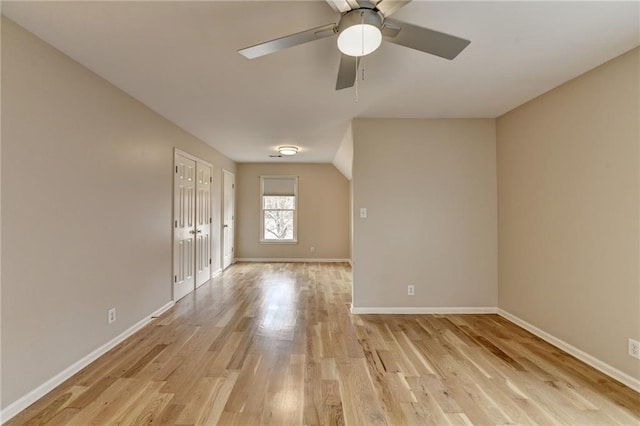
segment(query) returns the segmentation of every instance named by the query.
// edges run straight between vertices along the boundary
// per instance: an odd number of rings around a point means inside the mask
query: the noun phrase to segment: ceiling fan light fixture
[[[278,146],[278,151],[281,155],[290,156],[297,154],[299,148],[295,146],[280,146],[279,148]]]
[[[358,24],[346,29],[342,32],[340,34],[337,41],[339,50],[343,53],[349,56],[356,56],[356,57],[368,55],[377,49],[380,45],[382,40],[382,36],[379,29],[371,25],[365,24],[364,25]]]
[[[359,9],[344,14],[339,24],[339,33],[337,43],[339,50],[345,55],[358,57],[367,55],[375,51],[380,45],[382,41],[382,34],[380,29],[382,25],[382,19],[378,13],[370,9]]]

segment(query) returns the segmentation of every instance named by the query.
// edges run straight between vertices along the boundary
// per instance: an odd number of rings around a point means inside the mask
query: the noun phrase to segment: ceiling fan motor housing
[[[372,9],[361,8],[352,10],[342,15],[338,27],[338,33],[340,33],[344,30],[354,25],[358,25],[362,24],[367,25],[371,25],[379,29],[382,27],[383,18],[380,13]]]

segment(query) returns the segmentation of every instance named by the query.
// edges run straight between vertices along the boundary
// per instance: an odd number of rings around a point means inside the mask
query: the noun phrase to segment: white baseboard
[[[510,313],[498,308],[497,313],[504,318],[512,322],[560,349],[575,357],[612,378],[622,383],[635,391],[640,392],[640,379],[637,379],[625,373],[581,350],[562,340],[540,329],[533,325]]]
[[[235,262],[254,262],[277,263],[295,263],[299,262],[306,263],[350,263],[350,259],[332,258],[237,258]]]
[[[492,307],[357,307],[351,306],[351,313],[355,315],[362,314],[483,314],[496,313],[498,308]]]
[[[0,425],[12,418],[33,403],[48,393],[88,365],[142,328],[154,319],[168,310],[175,304],[172,300],[122,333],[76,362],[58,374],[3,409],[0,413]]]
[[[219,269],[213,272],[211,276],[211,278],[215,278],[216,277],[222,273],[222,269],[220,267]]]

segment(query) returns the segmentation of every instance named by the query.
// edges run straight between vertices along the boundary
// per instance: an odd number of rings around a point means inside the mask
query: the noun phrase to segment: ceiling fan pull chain
[[[356,103],[357,103],[359,99],[358,86],[358,77],[357,73],[358,65],[358,58],[356,58],[355,65],[356,69],[355,72],[356,76],[355,81],[355,99]]]
[[[359,62],[360,60],[364,61],[364,12],[360,12],[361,16],[361,50],[362,55],[358,58],[357,56],[355,63],[356,70],[355,71],[356,77],[355,81],[356,103],[359,99],[358,82],[358,72],[357,74]],[[363,74],[363,80],[364,78],[364,73]],[[364,67],[364,62],[362,66]]]
[[[364,12],[361,12],[361,37],[362,35],[361,42],[361,51],[362,55],[360,56],[364,57],[365,56],[364,51]]]
[[[364,50],[364,13],[361,14],[361,15],[362,31],[362,44],[361,42],[362,50],[362,54],[361,58],[362,64],[362,75],[361,80],[364,81],[365,79],[365,73],[364,71],[365,67],[364,63],[365,59]]]

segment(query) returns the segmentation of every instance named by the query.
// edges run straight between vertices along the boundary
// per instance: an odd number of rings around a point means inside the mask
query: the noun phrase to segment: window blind
[[[285,177],[275,177],[263,176],[263,196],[295,196],[295,184],[296,178],[295,176]]]

